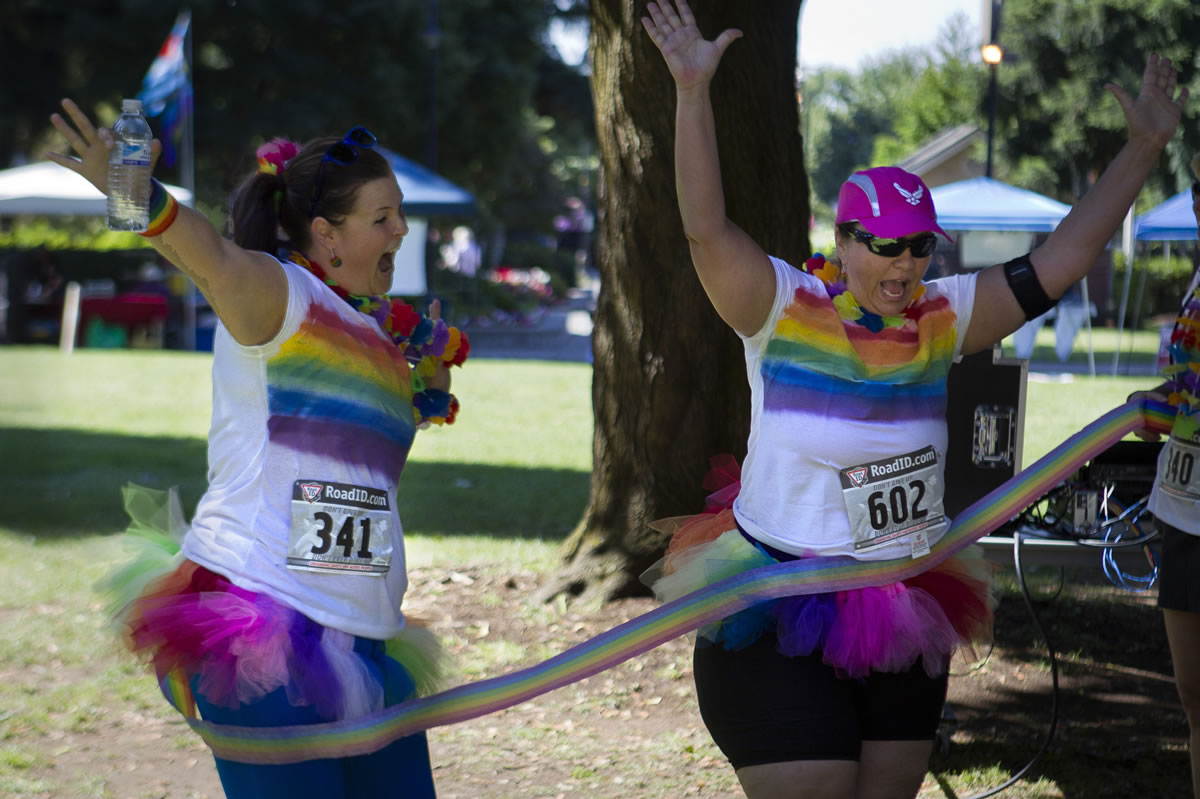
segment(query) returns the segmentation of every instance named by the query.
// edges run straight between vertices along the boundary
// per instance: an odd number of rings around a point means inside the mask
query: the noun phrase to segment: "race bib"
[[[938,467],[938,454],[932,445],[906,454],[840,470],[843,498],[857,551],[865,551],[911,535],[913,544],[913,558],[928,552],[927,530],[943,523],[945,519],[943,502],[944,486]]]
[[[1161,490],[1182,499],[1194,501],[1200,500],[1200,476],[1196,469],[1197,461],[1200,461],[1200,445],[1171,436],[1166,443],[1161,467],[1159,471],[1159,486]]]
[[[294,569],[325,573],[356,573],[373,576],[385,575],[389,570],[393,551],[391,536],[391,511],[387,492],[374,488],[315,480],[296,480],[293,487],[292,516],[287,566]]]

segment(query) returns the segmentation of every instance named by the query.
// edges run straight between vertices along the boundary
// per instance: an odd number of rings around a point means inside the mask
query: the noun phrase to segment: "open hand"
[[[55,152],[47,152],[46,156],[51,160],[83,176],[105,195],[107,195],[108,163],[110,153],[115,141],[111,130],[107,128],[96,128],[86,114],[70,99],[63,99],[62,106],[70,118],[70,123],[58,113],[51,114],[50,119],[55,128],[64,135],[74,152],[78,154],[77,158]],[[162,148],[157,138],[152,141],[151,154],[151,169],[156,164]]]
[[[722,56],[730,44],[743,35],[739,29],[726,29],[713,41],[705,40],[701,34],[686,0],[674,0],[678,7],[678,13],[672,4],[672,0],[648,3],[649,17],[643,17],[642,22],[649,35],[662,54],[679,89],[690,88],[707,83],[715,72]]]
[[[1169,59],[1153,54],[1149,57],[1143,76],[1141,90],[1136,98],[1132,98],[1118,85],[1110,83],[1105,87],[1118,99],[1126,118],[1130,140],[1145,138],[1161,149],[1170,140],[1179,124],[1183,108],[1188,98],[1188,88],[1177,89],[1177,72]]]

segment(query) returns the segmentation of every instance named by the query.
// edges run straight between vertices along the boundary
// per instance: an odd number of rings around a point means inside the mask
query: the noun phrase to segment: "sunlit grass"
[[[1028,381],[1026,389],[1025,430],[1022,458],[1023,466],[1027,467],[1073,434],[1108,411],[1125,403],[1130,392],[1154,388],[1160,382],[1151,377],[1089,377],[1085,375],[1064,375],[1045,377],[1034,373]]]
[[[1159,347],[1159,331],[1150,328],[1118,330],[1114,327],[1094,327],[1090,333],[1082,328],[1076,335],[1066,364],[1074,369],[1094,370],[1097,376],[1124,376],[1142,374],[1153,368]],[[1064,363],[1059,360],[1055,349],[1056,334],[1052,323],[1037,330],[1031,362],[1052,367]],[[1003,341],[1005,356],[1014,357],[1013,338],[1009,337]]]

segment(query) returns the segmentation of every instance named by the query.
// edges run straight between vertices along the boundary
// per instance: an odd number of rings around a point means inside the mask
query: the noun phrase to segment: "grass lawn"
[[[188,514],[205,488],[207,427],[211,404],[211,355],[170,352],[79,350],[65,358],[52,348],[0,348],[0,445],[6,453],[21,453],[0,462],[0,476],[11,489],[11,500],[0,506],[0,532],[50,540],[123,530],[126,520],[119,498],[122,484],[133,482],[157,488],[177,486]],[[455,391],[464,404],[456,425],[419,433],[402,482],[398,500],[412,557],[416,563],[488,557],[487,546],[502,546],[504,559],[543,561],[577,521],[587,498],[591,453],[590,367],[586,365],[477,360],[455,375]]]
[[[1112,376],[1114,353],[1119,352],[1116,375],[1120,376],[1132,374],[1144,374],[1147,369],[1153,369],[1159,345],[1159,331],[1149,329],[1125,330],[1120,333],[1114,328],[1096,327],[1091,332],[1091,359],[1097,376]],[[1040,328],[1035,339],[1035,347],[1030,359],[1031,363],[1052,365],[1060,363],[1055,350],[1055,330],[1051,325]],[[1087,329],[1081,329],[1074,341],[1072,350],[1065,364],[1076,369],[1086,369],[1090,366]],[[1005,355],[1012,357],[1014,350],[1011,337],[1003,341]]]
[[[177,486],[189,514],[205,487],[205,440],[210,409],[210,355],[199,353],[81,350],[68,357],[46,347],[0,348],[0,446],[7,455],[0,465],[9,500],[0,505],[0,532],[47,541],[118,532],[127,521],[119,501],[121,485],[132,482],[158,488]],[[591,454],[591,368],[585,364],[475,359],[470,369],[455,372],[455,389],[464,406],[455,426],[419,433],[399,493],[401,513],[414,564],[494,559],[548,565],[556,545],[577,522],[587,499]],[[1103,412],[1122,403],[1130,392],[1154,385],[1152,377],[1062,376],[1047,378],[1033,373],[1027,385],[1023,462],[1025,467]]]

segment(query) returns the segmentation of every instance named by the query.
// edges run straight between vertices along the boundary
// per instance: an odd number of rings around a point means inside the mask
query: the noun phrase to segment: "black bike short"
[[[839,678],[833,669],[821,662],[820,653],[805,657],[789,658],[777,652],[775,636],[767,634],[745,649],[734,652],[701,639],[694,650],[694,673],[701,715],[713,739],[735,769],[761,764],[808,760],[859,760],[862,741],[893,741],[934,740],[948,687],[948,673],[930,679],[920,660],[908,671],[900,673],[872,672],[866,679]]]
[[[1158,606],[1163,609],[1200,613],[1200,536],[1184,532],[1160,520],[1158,523],[1162,539],[1159,572],[1159,587]]]

